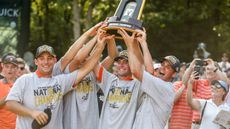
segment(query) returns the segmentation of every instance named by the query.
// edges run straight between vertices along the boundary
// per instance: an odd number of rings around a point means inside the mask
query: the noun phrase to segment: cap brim
[[[6,61],[1,63],[6,64],[10,64],[17,65],[17,63],[15,62]]]
[[[222,86],[225,84],[223,84],[217,80],[213,80],[211,83],[211,85],[219,84],[224,90],[225,88],[225,91],[228,91],[228,85],[226,86]],[[227,83],[226,82],[226,84],[227,84]]]
[[[115,58],[114,61],[118,61],[120,59],[124,59],[128,60],[128,57],[124,56],[119,56]]]
[[[57,56],[52,53],[48,51],[43,51],[41,52],[38,54],[37,54],[35,58],[38,58],[41,54],[45,53],[49,53],[51,56],[55,57]]]

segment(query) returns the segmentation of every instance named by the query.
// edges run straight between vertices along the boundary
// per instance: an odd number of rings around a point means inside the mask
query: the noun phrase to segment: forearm
[[[0,108],[4,106],[6,102],[5,100],[7,96],[3,97],[0,101]]]
[[[87,33],[84,33],[81,37],[74,42],[74,43],[68,50],[62,58],[61,65],[61,69],[63,72],[66,67],[72,60],[82,47],[83,47],[84,43],[86,43],[87,40],[89,36],[88,37]]]
[[[107,44],[108,56],[103,60],[101,64],[104,68],[108,70],[110,68],[114,61],[114,58],[118,56],[118,51],[116,47],[116,45],[114,39],[110,40]]]
[[[200,108],[200,102],[198,100],[194,99],[193,100],[192,93],[192,85],[194,85],[190,83],[188,84],[187,97],[186,95],[188,105],[194,110],[199,110]]]
[[[146,71],[147,71],[152,74],[154,71],[153,66],[153,62],[152,57],[149,51],[148,46],[146,41],[145,40],[142,44],[141,42],[141,45],[143,53],[144,59],[144,63]]]
[[[90,52],[91,52],[96,43],[97,37],[96,36],[90,40],[77,54],[78,55],[74,57],[78,58],[79,61],[82,62],[87,58],[85,57],[88,57]]]
[[[141,55],[141,52],[139,48],[138,50],[138,44],[135,44],[127,46],[128,47],[128,51],[129,63],[132,74],[139,80],[141,81],[142,80],[143,72],[144,71],[142,63],[141,63],[139,58],[138,60],[138,55]]]
[[[108,57],[109,56],[113,59],[118,56],[118,52],[115,41],[116,40],[112,39],[108,41],[110,42],[107,43]]]
[[[189,79],[192,72],[192,68],[190,67],[187,69],[186,70],[182,78],[182,81],[184,85],[187,85]]]
[[[184,85],[181,87],[180,88],[176,93],[174,100],[174,103],[176,103],[179,99],[183,93],[185,89],[185,86]]]
[[[10,111],[22,116],[27,116],[32,117],[32,114],[33,110],[26,107],[16,101],[11,100],[6,102],[7,107]]]
[[[93,70],[93,69],[97,64],[101,56],[101,54],[104,48],[104,45],[102,44],[97,44],[96,47],[96,49],[94,49],[93,53],[82,66],[79,70],[78,75],[78,76],[75,82],[76,84],[84,78],[89,72]]]

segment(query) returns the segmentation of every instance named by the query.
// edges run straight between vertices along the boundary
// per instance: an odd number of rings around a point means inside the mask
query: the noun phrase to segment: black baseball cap
[[[8,64],[8,63],[16,65],[18,64],[17,59],[15,55],[11,53],[8,53],[10,54],[5,54],[7,55],[3,56],[2,61],[3,64]]]
[[[47,52],[54,57],[56,57],[56,53],[55,55],[53,47],[47,45],[43,45],[39,47],[38,46],[36,53],[35,58],[38,58],[42,53]]]

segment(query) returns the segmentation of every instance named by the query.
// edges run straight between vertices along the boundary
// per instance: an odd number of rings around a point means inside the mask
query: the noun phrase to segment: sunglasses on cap
[[[215,89],[219,89],[223,87],[222,86],[218,84],[214,84],[216,85],[212,85],[211,88]]]

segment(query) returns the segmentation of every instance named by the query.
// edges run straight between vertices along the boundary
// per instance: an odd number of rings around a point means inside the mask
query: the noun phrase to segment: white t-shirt
[[[62,99],[63,95],[73,89],[72,87],[76,79],[77,75],[77,71],[65,75],[64,74],[50,78],[48,78],[38,77],[36,73],[27,74],[22,76],[23,77],[18,78],[10,91],[6,99],[6,101],[10,100],[14,100],[19,102],[20,103],[24,106],[28,108],[37,110],[44,111],[45,108],[50,107],[52,112],[51,120],[50,120],[49,124],[42,128],[43,129],[63,129],[63,101]],[[32,129],[31,125],[33,120],[33,118],[25,116],[21,116],[19,115],[17,116],[16,125],[16,129]]]
[[[133,129],[163,129],[165,126],[171,112],[173,104],[175,94],[173,88],[173,86],[171,82],[166,82],[158,78],[153,76],[147,72],[144,71],[143,76],[141,87],[141,89],[143,93],[139,99],[140,106],[137,112],[135,120],[133,127]]]
[[[200,127],[200,129],[221,129],[221,127],[217,124],[213,123],[213,121],[218,113],[220,113],[218,112],[222,110],[229,111],[230,111],[230,107],[225,103],[221,105],[217,106],[212,100],[207,100],[207,102],[206,107],[205,107],[203,116],[202,121]],[[205,103],[206,100],[198,99],[201,104],[201,108],[202,107],[200,111],[201,112],[204,107]]]
[[[100,119],[99,124],[99,129],[131,129],[133,124],[135,115],[137,108],[137,101],[140,84],[140,82],[136,80],[121,80],[116,76],[103,69],[102,82],[98,85],[100,85],[105,96]]]

